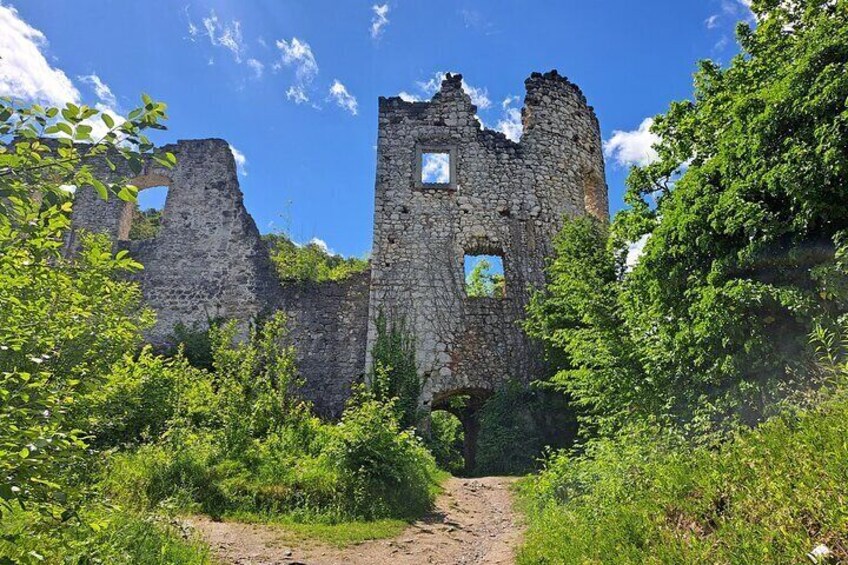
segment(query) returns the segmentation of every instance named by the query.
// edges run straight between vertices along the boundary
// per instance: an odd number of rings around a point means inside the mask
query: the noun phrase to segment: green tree
[[[106,182],[95,177],[93,164],[106,162],[114,171],[122,161],[134,172],[140,171],[143,162],[149,155],[167,167],[175,162],[172,154],[153,155],[153,146],[143,133],[148,128],[162,129],[161,121],[166,118],[164,105],[144,96],[142,107],[132,111],[125,121],[91,108],[69,104],[63,109],[28,106],[0,98],[0,321],[0,512],[14,506],[38,508],[68,519],[79,502],[68,476],[85,451],[84,432],[78,429],[79,418],[70,418],[78,400],[99,385],[111,364],[125,352],[138,346],[141,331],[153,321],[150,313],[141,309],[139,288],[119,277],[141,267],[123,252],[113,254],[111,242],[102,236],[82,236],[80,252],[69,258],[62,253],[71,207],[69,187],[93,187],[103,198],[116,197],[133,202],[138,190],[122,182]],[[102,123],[106,128],[103,134],[93,139],[94,125]]]
[[[631,170],[626,198],[630,208],[616,216],[611,231],[612,256],[604,253],[605,237],[595,235],[596,258],[560,240],[546,297],[535,299],[530,332],[544,339],[558,353],[556,380],[585,408],[609,418],[661,417],[707,430],[735,421],[755,423],[768,413],[774,401],[809,383],[806,368],[812,361],[807,337],[816,322],[831,326],[847,308],[845,251],[848,208],[848,2],[754,0],[757,28],[741,23],[737,29],[742,51],[725,69],[705,60],[696,74],[694,99],[673,103],[665,115],[657,116],[653,130],[660,138],[657,162]],[[637,265],[626,274],[620,265],[626,243],[650,235]],[[563,238],[580,241],[571,224]]]
[[[344,279],[368,269],[370,262],[366,259],[351,257],[346,258],[340,255],[328,253],[325,248],[315,242],[300,245],[284,234],[271,234],[264,237],[269,246],[272,261],[281,280],[286,281],[310,281],[315,282],[336,281]]]
[[[503,274],[491,273],[492,265],[488,259],[480,259],[466,277],[466,294],[470,297],[493,297],[502,298],[505,294],[505,280]]]

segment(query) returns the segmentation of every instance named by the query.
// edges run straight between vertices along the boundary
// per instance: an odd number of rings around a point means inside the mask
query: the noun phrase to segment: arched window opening
[[[119,230],[118,239],[133,241],[152,239],[157,236],[161,228],[169,187],[165,185],[139,187],[137,202],[128,202],[125,207]]]

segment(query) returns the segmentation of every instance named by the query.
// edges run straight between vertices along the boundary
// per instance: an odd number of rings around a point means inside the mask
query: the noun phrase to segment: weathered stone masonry
[[[287,312],[305,394],[323,414],[339,415],[352,383],[362,379],[368,365],[367,352],[375,337],[374,317],[380,311],[405,318],[416,337],[417,364],[426,384],[422,404],[435,409],[447,407],[446,399],[461,393],[480,399],[511,377],[526,381],[536,372],[538,356],[518,325],[532,290],[544,282],[543,268],[564,217],[589,213],[606,219],[608,207],[599,127],[595,115],[578,88],[554,72],[528,77],[523,115],[524,135],[517,144],[500,133],[481,128],[459,75],[448,76],[432,101],[407,103],[398,98],[380,98],[372,270],[338,283],[279,282],[255,223],[244,207],[233,158],[225,140],[185,140],[167,148],[177,156],[177,167],[168,171],[151,162],[133,182],[141,188],[169,185],[160,233],[152,240],[126,242],[132,207],[116,199],[101,201],[89,188],[77,191],[69,247],[75,247],[78,229],[108,233],[146,267],[138,276],[146,302],[156,311],[159,319],[149,338],[164,341],[177,322],[202,324],[215,316],[248,320],[262,313],[281,309]],[[502,256],[507,289],[505,298],[470,298],[465,296],[463,258],[467,254],[493,254]],[[452,178],[447,186],[422,185],[420,175],[421,154],[432,149],[450,154]]]

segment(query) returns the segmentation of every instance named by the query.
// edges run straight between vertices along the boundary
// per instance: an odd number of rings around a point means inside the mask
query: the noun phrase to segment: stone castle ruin
[[[553,71],[526,79],[522,138],[517,144],[498,132],[482,128],[460,75],[448,75],[430,102],[406,102],[397,97],[380,98],[372,269],[339,282],[313,283],[280,282],[274,270],[266,246],[244,206],[233,156],[225,140],[186,140],[165,148],[177,156],[177,165],[168,171],[151,161],[132,182],[140,188],[165,185],[169,188],[158,235],[148,240],[128,240],[134,205],[113,198],[104,202],[89,188],[76,192],[69,246],[74,247],[79,229],[107,233],[146,267],[137,275],[147,304],[157,312],[158,320],[149,337],[153,342],[165,340],[178,322],[204,324],[215,316],[245,320],[270,311],[283,310],[289,315],[290,334],[304,386],[302,392],[323,415],[338,416],[354,382],[361,381],[369,364],[368,353],[376,337],[375,317],[382,311],[392,319],[403,319],[415,337],[417,362],[424,387],[421,404],[430,409],[450,409],[449,399],[457,395],[469,395],[472,401],[458,414],[472,443],[476,428],[475,409],[488,395],[511,378],[526,381],[538,374],[540,356],[519,325],[532,290],[544,284],[544,266],[563,218],[591,214],[606,221],[608,206],[599,124],[579,88]],[[503,297],[472,297],[466,296],[464,260],[474,255],[494,255],[502,259],[505,284]],[[448,176],[431,183],[423,177],[425,159],[435,156],[447,162]]]

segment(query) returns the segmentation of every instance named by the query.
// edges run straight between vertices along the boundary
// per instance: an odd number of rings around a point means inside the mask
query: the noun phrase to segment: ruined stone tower
[[[429,102],[406,102],[398,98],[380,98],[375,213],[370,300],[369,345],[376,338],[375,317],[381,310],[394,319],[403,318],[416,339],[419,371],[425,385],[422,404],[432,409],[446,408],[448,398],[460,394],[480,399],[510,379],[526,381],[537,375],[539,355],[521,330],[520,323],[532,291],[544,283],[544,265],[563,219],[588,213],[607,220],[608,206],[598,121],[579,89],[554,71],[544,74],[535,73],[527,79],[522,138],[517,144],[498,132],[482,128],[468,94],[463,91],[461,75],[447,75],[438,93]],[[464,256],[482,254],[500,256],[506,281],[504,297],[466,297]],[[440,154],[449,172],[437,185],[422,181],[423,159],[433,154]]]
[[[459,75],[449,75],[430,102],[406,102],[398,98],[380,98],[372,270],[339,282],[307,283],[278,280],[256,225],[245,209],[233,158],[224,139],[182,141],[167,148],[177,156],[177,167],[166,171],[150,160],[135,177],[126,170],[116,171],[140,187],[169,186],[160,232],[151,240],[127,241],[132,206],[116,199],[100,200],[89,186],[76,192],[69,246],[74,249],[79,229],[107,233],[146,267],[137,275],[147,304],[157,311],[158,322],[149,336],[152,341],[166,340],[177,323],[204,323],[215,316],[248,320],[264,312],[283,310],[288,314],[291,341],[304,385],[301,392],[323,415],[338,416],[354,382],[362,380],[370,361],[367,353],[376,336],[375,317],[381,310],[392,319],[403,318],[415,337],[417,365],[425,386],[421,404],[429,409],[453,409],[447,401],[455,395],[470,395],[471,401],[459,415],[465,425],[467,444],[473,446],[476,427],[475,409],[487,396],[511,378],[526,382],[536,376],[540,357],[519,326],[532,290],[543,286],[545,263],[564,218],[590,213],[606,221],[608,208],[600,134],[594,113],[577,87],[554,71],[527,78],[522,137],[517,143],[492,130],[482,128]],[[495,298],[466,297],[464,256],[480,254],[502,257],[506,295]],[[431,184],[422,176],[424,155],[440,155],[446,176]]]

